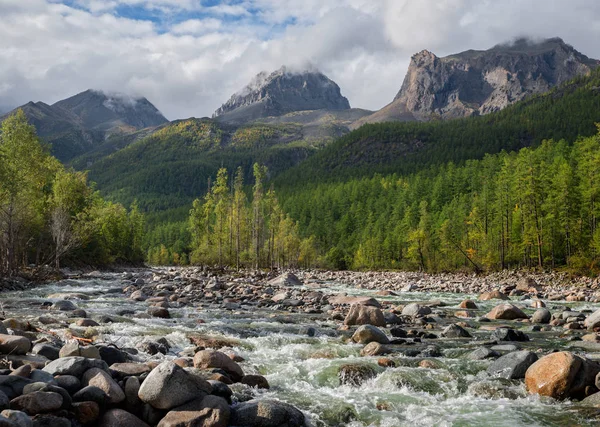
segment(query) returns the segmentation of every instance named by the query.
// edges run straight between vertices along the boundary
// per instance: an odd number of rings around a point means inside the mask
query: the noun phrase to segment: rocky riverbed
[[[600,418],[600,296],[599,281],[562,275],[528,275],[506,272],[489,276],[305,271],[282,274],[215,272],[199,268],[157,269],[120,273],[72,274],[69,278],[41,286],[28,286],[26,282],[10,282],[0,296],[0,426],[280,426],[528,426],[599,425]]]

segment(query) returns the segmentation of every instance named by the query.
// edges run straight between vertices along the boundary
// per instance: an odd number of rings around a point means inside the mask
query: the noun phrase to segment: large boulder
[[[291,405],[280,401],[268,399],[262,400],[253,400],[241,403],[232,408],[230,425],[241,427],[302,427],[306,426],[306,421],[303,413]]]
[[[124,410],[120,409],[111,409],[105,413],[98,424],[98,427],[151,427],[143,421],[138,418],[134,415]]]
[[[403,309],[401,314],[404,316],[415,317],[421,317],[430,314],[432,311],[430,307],[421,305],[417,303],[411,303],[406,305]]]
[[[140,387],[138,394],[139,398],[144,402],[150,404],[153,408],[168,410],[176,407],[211,393],[212,387],[207,381],[195,375],[191,375],[182,368],[170,361],[165,361],[152,370]]]
[[[376,307],[359,304],[353,304],[350,309],[344,321],[344,325],[367,325],[367,324],[375,326],[385,327],[386,325],[385,319],[381,310]]]
[[[82,379],[84,386],[94,386],[99,388],[105,392],[108,398],[109,402],[114,404],[122,402],[125,398],[125,394],[119,385],[107,372],[97,368],[92,368],[84,373]]]
[[[374,378],[377,374],[376,370],[372,367],[368,365],[360,364],[346,364],[339,367],[338,372],[338,377],[341,385],[349,385],[354,387],[358,387],[362,385],[364,381]]]
[[[51,412],[60,409],[63,404],[63,398],[60,394],[53,392],[46,392],[38,391],[22,395],[10,401],[10,409],[19,410],[31,415]]]
[[[588,328],[588,330],[592,330],[595,328],[600,326],[600,309],[598,309],[587,317],[584,322],[584,326]]]
[[[479,295],[478,299],[481,301],[486,301],[494,299],[507,300],[510,298],[498,290],[494,290],[494,291],[485,292]]]
[[[222,352],[209,350],[204,350],[196,353],[194,357],[194,368],[207,369],[214,368],[221,369],[229,375],[233,381],[239,382],[244,375],[243,371],[239,365],[228,356]]]
[[[520,379],[524,378],[528,368],[538,360],[538,356],[534,353],[529,351],[524,350],[509,353],[497,359],[488,367],[487,371],[490,375],[510,379]]]
[[[55,376],[58,375],[71,375],[79,377],[86,371],[93,368],[96,368],[108,371],[108,365],[104,361],[97,359],[93,359],[76,356],[71,357],[66,357],[57,359],[51,362],[43,368],[43,370]]]
[[[508,303],[504,303],[497,306],[492,309],[486,316],[488,319],[495,320],[508,320],[523,319],[527,319],[528,317],[521,309],[513,305]]]
[[[534,323],[546,324],[549,323],[552,317],[551,313],[548,309],[544,308],[540,308],[535,311],[531,317],[531,322]]]
[[[196,399],[183,405],[173,409],[158,423],[158,427],[195,427],[199,426],[206,427],[227,427],[230,419],[230,408],[226,400],[217,396],[209,395],[202,398]]]
[[[30,350],[31,346],[30,340],[25,337],[21,336],[13,335],[0,334],[0,354],[24,355]]]
[[[372,342],[377,342],[383,344],[388,344],[389,340],[387,336],[383,331],[376,327],[372,325],[361,325],[355,332],[352,336],[352,341],[356,343],[365,344]]]
[[[575,378],[583,363],[582,359],[569,352],[564,351],[549,354],[543,357],[528,368],[525,377],[525,384],[529,393],[552,397],[556,399],[563,399],[569,397],[569,392],[574,382]]]
[[[292,273],[288,272],[280,275],[275,278],[270,280],[268,283],[269,286],[299,286],[303,285],[302,281],[298,277]]]

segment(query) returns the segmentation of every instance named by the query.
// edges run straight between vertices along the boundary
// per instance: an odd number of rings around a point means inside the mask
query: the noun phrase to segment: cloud
[[[400,88],[411,54],[426,48],[441,56],[469,49],[484,49],[519,36],[549,37],[560,36],[588,56],[600,57],[600,3],[583,0],[506,0],[502,2],[487,0],[228,0],[208,3],[197,0],[0,0],[0,11],[3,21],[0,27],[0,106],[16,106],[34,99],[51,103],[89,88],[125,92],[133,96],[146,96],[170,119],[194,116],[208,116],[234,93],[243,88],[260,71],[273,71],[285,64],[292,67],[312,63],[339,84],[352,106],[377,109],[391,101]]]

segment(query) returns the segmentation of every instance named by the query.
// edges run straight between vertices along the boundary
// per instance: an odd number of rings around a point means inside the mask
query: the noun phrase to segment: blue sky
[[[209,116],[234,93],[240,90],[259,72],[276,70],[284,64],[293,69],[315,66],[338,84],[352,106],[374,110],[390,103],[401,86],[412,54],[427,49],[440,56],[472,49],[485,49],[520,36],[539,38],[559,36],[588,56],[600,58],[600,2],[583,0],[210,0],[0,0],[0,111],[32,101],[52,103],[90,88],[147,97],[170,119]]]

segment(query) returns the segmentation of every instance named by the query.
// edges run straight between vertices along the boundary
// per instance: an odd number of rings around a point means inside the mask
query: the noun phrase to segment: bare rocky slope
[[[389,105],[369,116],[360,119],[351,126],[356,128],[363,124],[390,121],[425,121],[439,119],[451,119],[475,115],[481,115],[500,110],[530,95],[543,93],[555,86],[581,75],[585,75],[599,65],[600,61],[586,57],[558,37],[536,42],[521,38],[510,44],[498,45],[486,51],[471,50],[441,58],[429,51],[424,50],[412,56],[407,74],[399,92]]]

